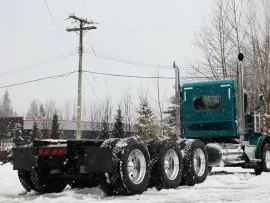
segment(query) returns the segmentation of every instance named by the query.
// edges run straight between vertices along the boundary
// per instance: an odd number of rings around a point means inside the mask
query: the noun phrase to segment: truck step
[[[261,159],[254,159],[250,158],[250,162],[261,162]]]
[[[229,164],[233,165],[234,164],[245,163],[245,161],[243,160],[236,160],[234,161],[226,161],[226,164],[228,164],[231,165]]]

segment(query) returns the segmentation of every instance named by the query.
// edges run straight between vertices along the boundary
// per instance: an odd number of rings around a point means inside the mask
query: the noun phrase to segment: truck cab
[[[182,131],[185,139],[198,139],[204,142],[206,148],[208,153],[209,167],[218,166],[224,166],[228,165],[233,166],[240,166],[246,168],[254,168],[256,173],[260,174],[262,171],[262,165],[265,165],[265,156],[264,151],[268,148],[270,141],[269,137],[266,133],[261,132],[260,119],[260,115],[259,111],[255,112],[249,112],[247,109],[247,95],[244,93],[242,104],[239,98],[239,91],[237,81],[230,79],[232,80],[224,80],[197,82],[187,83],[183,84],[181,91],[181,109]],[[240,141],[239,124],[239,109],[243,104],[244,112],[244,138],[242,142]]]
[[[197,82],[184,84],[182,88],[183,95],[182,100],[182,114],[183,126],[184,134],[186,138],[201,138],[205,139],[226,138],[238,138],[236,116],[236,105],[235,90],[236,82],[233,80],[219,80],[217,81]]]

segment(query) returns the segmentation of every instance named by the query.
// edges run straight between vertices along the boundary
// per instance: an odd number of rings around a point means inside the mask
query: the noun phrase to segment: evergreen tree
[[[3,97],[2,106],[2,116],[12,116],[13,114],[13,112],[11,104],[11,100],[10,100],[8,91],[6,89],[6,91]]]
[[[38,118],[41,120],[40,139],[49,139],[51,135],[50,133],[51,123],[47,117],[46,109],[43,104],[40,104],[39,107],[39,113]]]
[[[170,100],[169,100],[171,104],[165,112],[164,110],[164,113],[166,116],[164,120],[165,120],[165,133],[168,137],[173,138],[177,137],[176,136],[176,131],[175,133],[176,125],[176,103],[175,96],[171,97]]]
[[[102,123],[102,127],[100,137],[100,139],[108,139],[109,137],[109,132],[108,123],[103,120]]]
[[[115,118],[115,121],[113,126],[112,135],[115,138],[123,138],[125,137],[124,132],[124,126],[122,114],[120,107],[120,105],[117,111],[117,114]]]
[[[59,139],[59,133],[58,135],[59,126],[58,117],[56,113],[53,115],[53,117],[51,127],[51,138],[54,139]]]
[[[8,150],[8,155],[7,155],[5,160],[3,160],[3,164],[4,163],[10,162],[13,163],[14,159],[14,155],[15,151],[17,148],[19,146],[26,143],[25,139],[24,141],[22,134],[23,136],[23,126],[19,123],[18,122],[12,132],[12,142],[13,142],[15,146],[9,151]]]
[[[30,109],[28,111],[26,118],[29,119],[36,119],[38,118],[40,113],[39,114],[38,103],[36,100],[32,100],[30,107]]]
[[[13,142],[15,145],[15,147],[17,147],[25,142],[24,141],[22,134],[23,134],[23,126],[19,123],[17,123],[12,133],[13,141]]]
[[[32,127],[31,138],[30,136],[30,141],[38,140],[39,138],[39,133],[38,124],[35,122],[34,122]]]
[[[149,103],[147,99],[145,99],[141,102],[140,106],[139,111],[138,110],[139,116],[138,121],[136,125],[137,130],[138,134],[141,138],[142,139],[146,140],[149,139],[153,139],[157,137],[157,127],[155,123],[155,119],[154,114]]]
[[[15,146],[12,149],[8,148],[0,153],[0,161],[2,161],[4,163],[13,162],[14,154],[14,153],[16,149],[19,145],[24,144],[24,140],[22,135],[23,133],[23,128],[21,124],[19,123],[17,123],[12,131],[12,135],[11,133],[12,138],[12,142],[13,142]]]

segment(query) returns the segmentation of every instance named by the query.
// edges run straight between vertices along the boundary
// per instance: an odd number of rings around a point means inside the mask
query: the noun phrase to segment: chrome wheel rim
[[[194,168],[195,172],[198,176],[202,176],[204,173],[206,168],[205,163],[206,165],[206,161],[204,153],[201,149],[196,149],[194,153]]]
[[[167,151],[164,158],[164,165],[165,173],[168,178],[168,179],[173,180],[176,178],[179,172],[179,159],[177,154],[175,150],[171,149]]]
[[[265,162],[266,162],[266,166],[269,170],[270,166],[270,152],[268,151],[266,151]]]
[[[144,179],[146,172],[146,162],[145,157],[142,152],[138,149],[133,149],[135,150],[131,151],[128,157],[127,165],[127,169],[128,175],[131,181],[135,184],[140,184]]]

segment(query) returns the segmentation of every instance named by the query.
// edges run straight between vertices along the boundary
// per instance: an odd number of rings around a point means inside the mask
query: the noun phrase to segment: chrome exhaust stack
[[[244,104],[244,92],[243,75],[243,63],[244,55],[241,53],[239,53],[238,58],[239,61],[238,65],[239,69],[238,73],[238,85],[237,90],[238,100],[237,113],[238,127],[239,139],[239,143],[242,144],[244,140],[245,131],[245,127]]]
[[[181,114],[181,97],[180,99],[181,93],[180,80],[180,76],[179,69],[175,62],[174,61],[173,66],[175,70],[175,92],[176,110],[176,136],[177,140],[181,140],[183,137],[182,131]]]

